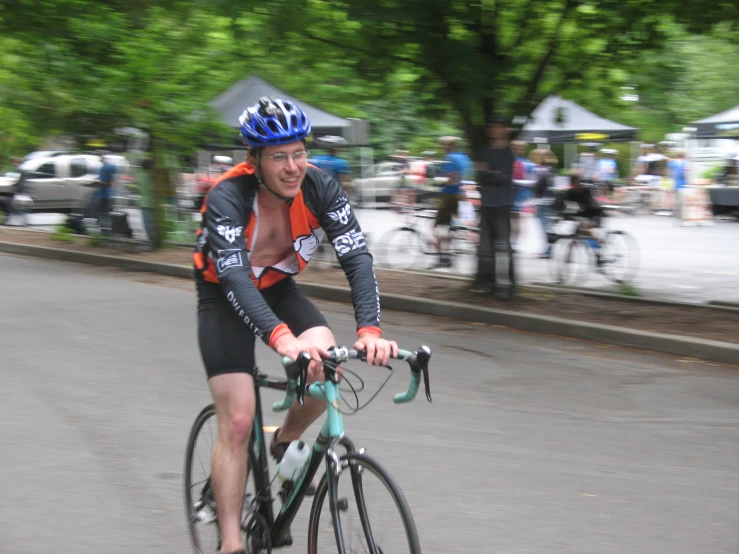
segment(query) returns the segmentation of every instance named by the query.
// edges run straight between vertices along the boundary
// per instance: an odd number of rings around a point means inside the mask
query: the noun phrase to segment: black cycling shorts
[[[200,350],[208,378],[221,374],[242,372],[252,374],[255,366],[255,335],[249,330],[228,301],[220,285],[197,279],[198,307],[198,336]],[[260,292],[279,319],[286,324],[294,335],[298,336],[308,329],[321,326],[329,327],[326,319],[314,304],[302,294],[294,280],[288,277]]]

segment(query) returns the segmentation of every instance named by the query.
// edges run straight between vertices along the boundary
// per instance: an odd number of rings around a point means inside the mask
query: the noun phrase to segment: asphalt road
[[[442,319],[387,312],[383,316],[386,333],[411,349],[424,342],[432,348],[432,405],[420,399],[410,405],[394,406],[390,395],[406,386],[406,376],[396,376],[379,398],[360,414],[347,420],[347,433],[387,466],[402,486],[411,504],[426,553],[734,553],[738,551],[739,369]],[[100,552],[169,554],[189,552],[183,511],[181,482],[185,442],[194,416],[209,399],[195,339],[194,293],[188,281],[10,256],[0,256],[3,296],[0,314],[0,366],[2,373],[0,552],[87,554]],[[350,341],[354,327],[349,306],[320,302],[342,343]],[[307,509],[292,527],[297,544],[289,551],[304,552]],[[370,389],[385,375],[380,369],[363,370]],[[262,349],[262,368],[275,367],[276,357]],[[277,425],[281,418],[269,412],[266,424]]]

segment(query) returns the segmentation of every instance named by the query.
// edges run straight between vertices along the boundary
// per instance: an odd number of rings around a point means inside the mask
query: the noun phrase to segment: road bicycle
[[[404,206],[402,212],[405,218],[401,225],[385,233],[379,240],[377,247],[379,264],[390,269],[419,270],[428,269],[440,258],[436,246],[436,240],[430,222],[436,218],[436,209],[430,209],[425,206]],[[446,252],[453,260],[457,257],[476,254],[479,237],[479,228],[475,225],[464,224],[455,219],[449,227],[449,240],[446,246]]]
[[[639,253],[637,241],[630,234],[620,230],[588,229],[584,227],[585,219],[566,214],[560,220],[569,222],[570,230],[565,232],[556,230],[557,224],[552,225],[555,230],[547,233],[551,249],[549,270],[551,276],[557,284],[575,285],[584,283],[590,272],[594,269],[616,283],[630,283],[636,275],[639,265]]]
[[[341,383],[347,383],[348,372],[358,378],[357,374],[340,365],[350,360],[365,360],[365,353],[343,347],[332,347],[329,358],[323,361],[324,381],[305,386],[310,357],[303,352],[295,362],[285,357],[282,362],[288,379],[274,379],[255,370],[256,407],[253,431],[248,445],[249,463],[241,527],[245,534],[248,554],[269,554],[273,548],[288,546],[293,542],[290,527],[322,462],[326,471],[318,484],[311,508],[308,529],[308,554],[324,554],[328,552],[374,554],[421,553],[419,538],[410,508],[400,487],[380,464],[355,445],[344,432]],[[274,479],[270,479],[260,391],[264,388],[286,392],[285,397],[271,406],[277,412],[289,409],[296,399],[302,406],[305,394],[326,401],[326,418],[308,460],[293,480],[283,482],[277,495],[282,500],[281,507],[274,506],[276,498],[273,494]],[[217,426],[215,406],[210,404],[196,417],[188,440],[185,468],[185,507],[191,541],[196,554],[212,554],[220,549],[216,507],[210,477],[210,456]],[[409,363],[411,378],[407,391],[394,395],[394,403],[405,403],[414,400],[423,377],[427,400],[431,402],[429,379],[430,348],[422,345],[416,352],[400,350],[397,359]],[[378,489],[384,499],[378,513],[367,508],[377,497]],[[198,448],[200,439],[205,443],[206,453],[202,456]],[[343,448],[343,455],[336,452],[337,447]],[[377,396],[378,391],[362,408]]]

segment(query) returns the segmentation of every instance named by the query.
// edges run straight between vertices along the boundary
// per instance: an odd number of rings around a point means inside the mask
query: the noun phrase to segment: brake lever
[[[286,372],[289,379],[297,379],[297,384],[296,397],[301,407],[304,403],[304,396],[307,379],[307,374],[311,359],[309,354],[305,352],[301,352],[293,363],[288,357],[283,358],[283,363],[286,364]]]
[[[304,398],[306,387],[307,380],[308,370],[311,360],[309,355],[305,354],[305,356],[301,358],[299,374],[298,379],[298,385],[296,393],[296,399],[300,406],[304,406]]]
[[[428,402],[432,402],[430,391],[429,362],[431,355],[430,349],[426,346],[421,346],[418,350],[416,354],[417,361],[423,375],[426,397]]]

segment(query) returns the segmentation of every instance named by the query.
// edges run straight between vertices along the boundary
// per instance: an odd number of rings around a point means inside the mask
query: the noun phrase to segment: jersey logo
[[[333,239],[332,242],[336,251],[338,256],[340,257],[347,254],[352,251],[362,248],[366,246],[366,240],[362,232],[354,229]]]
[[[237,236],[241,235],[243,231],[243,227],[239,226],[217,225],[217,232],[223,237],[230,243],[233,244],[235,241]]]
[[[320,241],[320,239],[312,229],[310,235],[304,235],[295,239],[293,247],[295,252],[307,263],[318,248]]]
[[[217,263],[218,272],[221,273],[232,267],[242,267],[243,263],[241,255],[241,250],[237,249],[228,249],[226,250],[219,250],[218,253],[219,257]]]
[[[344,225],[348,224],[349,217],[351,213],[351,208],[349,203],[347,202],[343,207],[336,211],[330,212],[329,211],[328,215],[332,220],[337,221]]]

